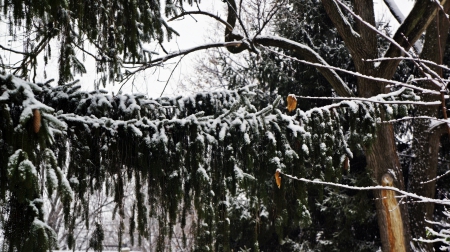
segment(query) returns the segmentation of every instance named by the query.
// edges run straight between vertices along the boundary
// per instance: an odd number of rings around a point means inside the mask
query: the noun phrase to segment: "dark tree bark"
[[[376,38],[366,26],[357,20],[354,32],[348,21],[344,20],[340,6],[333,0],[323,0],[324,7],[340,33],[351,53],[357,71],[363,75],[376,76],[388,79],[392,78],[400,61],[396,60],[391,60],[383,62],[376,68],[373,63],[362,60],[378,58]],[[376,183],[380,183],[383,174],[388,173],[394,176],[395,186],[403,190],[405,189],[403,173],[396,150],[393,129],[391,125],[380,125],[375,143],[366,151],[367,167]],[[394,36],[394,40],[407,51],[428,26],[436,14],[439,7],[434,1],[417,1],[411,12]],[[396,241],[401,237],[390,237],[391,231],[387,221],[384,207],[381,200],[377,200],[376,205],[383,251],[409,251],[411,238],[410,234],[408,208],[404,205],[400,205],[403,221],[404,245],[399,247]],[[360,78],[357,83],[359,96],[366,97],[374,96],[386,92],[386,84]],[[354,12],[364,20],[374,26],[373,0],[359,0],[354,2]],[[392,43],[385,56],[390,57],[403,56],[403,51]],[[377,199],[381,198],[380,192],[376,192]],[[424,227],[423,221],[417,225]]]
[[[438,159],[438,154],[440,142],[440,136],[444,133],[448,133],[446,126],[442,125],[440,127],[430,130],[430,120],[414,120],[413,125],[414,132],[413,145],[414,161],[410,167],[409,176],[408,190],[419,195],[431,198],[435,197],[436,184],[435,181],[424,183],[431,180],[436,177],[437,173]],[[429,26],[426,31],[424,48],[421,54],[422,59],[433,61],[438,64],[442,64],[446,41],[448,36],[449,24],[448,20],[443,12],[439,11]],[[433,220],[434,203],[410,203],[409,210],[411,225],[411,236],[417,238],[426,238],[426,226],[431,226],[424,220]],[[416,116],[425,116],[438,117],[438,107],[430,107],[417,107]],[[423,251],[432,251],[433,247],[431,243],[415,243],[416,248]],[[430,82],[419,83],[421,87],[434,90],[439,91],[439,87]],[[441,98],[431,95],[423,95],[423,101],[439,100]],[[428,66],[434,71],[442,77],[442,69],[435,66]],[[448,13],[450,2],[447,2],[444,6],[445,11]]]

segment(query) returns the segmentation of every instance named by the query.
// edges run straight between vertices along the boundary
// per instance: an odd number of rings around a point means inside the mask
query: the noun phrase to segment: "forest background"
[[[69,248],[102,250],[106,245],[131,246],[143,250],[303,251],[307,250],[396,251],[447,249],[448,170],[447,67],[448,1],[415,1],[407,17],[402,14],[394,1],[384,0],[387,8],[400,24],[398,28],[376,18],[374,1],[303,0],[283,1],[217,1],[222,8],[213,13],[204,11],[195,1],[123,1],[1,1],[3,26],[8,33],[1,45],[0,193],[2,249],[6,251],[41,251],[58,248]],[[142,76],[158,75],[160,68],[170,67],[169,80],[185,56],[195,51],[203,53],[195,72],[191,71],[187,87],[202,92],[189,95],[153,98],[132,92],[143,90],[135,83],[151,85],[157,82]],[[214,22],[218,24],[206,32],[215,39],[182,50],[167,49],[163,42],[174,39],[179,35],[171,24],[179,19]],[[296,102],[294,109],[287,109],[284,101],[289,94]],[[103,91],[108,85],[114,92]]]

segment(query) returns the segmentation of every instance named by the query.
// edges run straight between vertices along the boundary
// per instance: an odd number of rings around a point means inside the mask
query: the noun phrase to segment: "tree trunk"
[[[385,208],[383,212],[387,221],[385,225],[387,226],[386,228],[388,231],[387,237],[389,241],[390,246],[390,250],[394,252],[401,252],[406,251],[404,236],[403,223],[400,208],[397,201],[395,192],[391,190],[381,190],[381,199],[383,207]],[[394,178],[389,174],[387,173],[382,176],[381,181],[382,186],[394,186]]]
[[[414,120],[413,123],[413,148],[414,160],[411,165],[409,173],[408,190],[419,195],[431,198],[435,198],[435,181],[428,182],[437,176],[438,154],[441,134],[446,131],[444,126],[444,132],[441,127],[436,130],[430,130],[430,120]],[[441,10],[433,20],[426,32],[424,47],[420,58],[432,61],[438,64],[442,64],[443,57],[448,34],[449,24],[447,19]],[[411,223],[411,233],[414,238],[426,238],[426,226],[430,226],[425,220],[433,220],[434,203],[412,203],[408,205]],[[417,108],[416,116],[427,116],[438,117],[438,107],[421,106]],[[429,243],[413,243],[418,250],[425,251],[433,251],[433,246]],[[430,82],[421,83],[422,87],[439,91],[439,88]],[[440,100],[440,97],[428,95],[423,97],[423,101],[431,101]],[[429,67],[442,77],[442,69],[431,66]],[[450,2],[447,2],[444,6],[446,12],[448,12]]]
[[[341,8],[333,0],[323,0],[322,2],[328,14],[339,31],[351,53],[357,71],[363,75],[376,76],[377,70],[372,62],[366,61],[362,59],[374,59],[378,57],[377,42],[373,31],[358,21],[355,27],[356,35],[349,23],[344,21]],[[403,174],[396,150],[394,134],[392,125],[385,124],[381,124],[377,131],[377,136],[371,147],[365,150],[368,167],[367,168],[370,173],[375,184],[381,184],[382,176],[388,173],[394,178],[393,184],[400,189],[405,190]],[[404,227],[394,231],[392,226],[389,221],[390,214],[386,212],[386,208],[382,200],[382,191],[375,192],[378,221],[383,251],[409,251],[409,226],[407,210],[407,206],[400,206],[400,213],[402,217],[403,223],[398,223]],[[358,78],[358,95],[361,97],[370,97],[386,92],[386,84],[362,78]],[[375,26],[373,3],[371,0],[355,0],[353,3],[355,13],[373,26]],[[390,76],[381,76],[388,79],[392,78],[393,72]]]
[[[366,150],[366,158],[368,165],[368,169],[372,174],[372,178],[377,184],[381,184],[382,178],[385,173],[389,174],[394,178],[393,186],[403,190],[405,189],[404,183],[403,174],[396,150],[394,138],[393,126],[388,124],[382,124],[377,132],[377,136],[375,141],[369,150]],[[407,205],[399,205],[400,210],[403,222],[403,233],[393,232],[392,228],[388,219],[389,213],[388,213],[382,199],[383,198],[382,191],[374,191],[381,240],[382,244],[382,251],[410,251],[409,245],[410,243],[408,213]],[[391,237],[396,234],[402,237]],[[397,241],[404,241],[403,245]]]

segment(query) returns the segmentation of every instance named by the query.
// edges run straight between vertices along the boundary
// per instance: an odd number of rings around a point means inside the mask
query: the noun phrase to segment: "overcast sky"
[[[124,85],[122,89],[123,93],[143,93],[151,97],[159,97],[166,84],[168,84],[163,96],[170,96],[181,92],[177,90],[178,84],[184,78],[188,78],[194,67],[193,59],[202,53],[201,51],[183,58],[180,62],[175,70],[173,70],[179,59],[175,59],[165,63],[163,67],[156,68],[147,70],[138,74]],[[181,20],[168,23],[180,34],[180,37],[174,36],[172,41],[164,43],[166,49],[173,52],[180,49],[184,49],[199,45],[209,41],[207,31],[216,26],[215,20],[205,16],[199,15],[194,17],[186,17]],[[53,41],[53,56],[50,60],[48,65],[43,65],[43,55],[40,56],[40,62],[38,66],[38,73],[36,81],[41,82],[51,78],[58,79],[58,45],[57,41]],[[95,71],[95,62],[86,55],[85,65],[89,74],[75,77],[81,80],[80,81],[84,90],[94,90],[94,82],[99,77]],[[12,37],[7,34],[8,29],[5,20],[0,20],[0,43],[5,46],[13,44],[15,50],[21,51],[23,49],[20,42],[25,40],[24,33],[18,36],[16,42],[12,42]],[[377,22],[380,20],[387,21],[391,20],[391,24],[394,30],[398,27],[397,22],[393,21],[387,9],[382,0],[376,0],[375,5]],[[202,1],[201,6],[202,9],[212,13],[218,13],[225,20],[225,4],[221,1]],[[405,17],[409,12],[413,5],[414,1],[410,0],[396,0]],[[0,49],[0,54],[3,60],[14,62],[20,60],[20,56]],[[105,89],[116,94],[121,85],[111,83],[107,85]],[[153,45],[148,45],[149,49],[163,54],[159,46]],[[44,70],[46,73],[46,78],[44,78]],[[197,9],[194,5],[191,9]],[[169,81],[169,75],[173,72]],[[221,30],[218,34],[222,34]],[[95,52],[95,48],[91,49]]]

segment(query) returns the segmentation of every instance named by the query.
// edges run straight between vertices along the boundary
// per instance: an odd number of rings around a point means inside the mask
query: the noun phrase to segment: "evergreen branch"
[[[52,32],[48,32],[41,42],[37,45],[34,51],[30,53],[24,54],[25,56],[23,60],[20,61],[22,62],[21,65],[12,73],[15,75],[16,75],[18,71],[26,66],[31,63],[30,57],[36,57],[48,44],[53,36],[52,37],[53,33]]]
[[[307,183],[324,185],[329,186],[338,187],[353,190],[365,191],[380,190],[390,190],[411,198],[416,199],[415,203],[434,203],[442,205],[450,205],[450,200],[444,200],[434,199],[418,195],[413,193],[407,192],[392,186],[380,186],[382,185],[362,187],[353,186],[342,184],[322,181],[318,179],[311,180],[304,178],[299,178],[295,176],[283,173],[279,170],[278,170],[281,175],[285,176],[290,179]]]
[[[208,12],[202,11],[186,11],[188,12],[184,12],[168,20],[168,22],[170,22],[174,20],[187,15],[191,15],[196,14],[205,15],[211,17],[215,19],[226,26],[228,30],[229,29],[231,31],[233,30],[233,26],[231,26],[228,22],[213,14]]]

